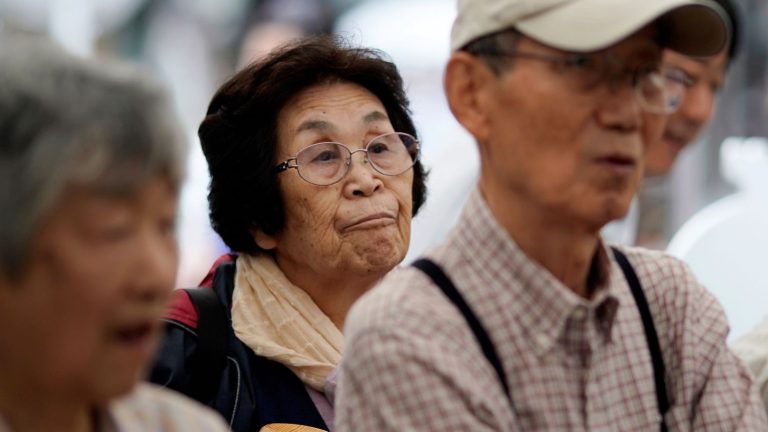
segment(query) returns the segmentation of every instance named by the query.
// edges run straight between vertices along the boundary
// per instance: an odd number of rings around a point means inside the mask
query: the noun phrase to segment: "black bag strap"
[[[503,368],[502,363],[489,336],[478,319],[455,286],[439,265],[430,260],[422,257],[411,264],[420,270],[430,277],[433,281],[454,304],[461,312],[481,347],[483,354],[494,369],[508,399],[512,404],[510,389]]]
[[[625,254],[613,246],[612,249],[613,253],[622,270],[631,290],[641,316],[646,338],[652,361],[658,409],[661,417],[660,428],[661,432],[667,432],[668,429],[665,420],[665,416],[671,406],[668,398],[665,377],[665,367],[657,333],[646,297],[638,278],[631,264]]]
[[[190,360],[190,384],[189,395],[200,402],[206,404],[210,402],[217,392],[221,375],[226,363],[227,316],[224,308],[214,290],[208,287],[184,288],[198,313],[197,334],[197,347]]]
[[[669,410],[670,404],[666,390],[665,368],[656,330],[648,303],[639,280],[631,264],[625,255],[617,249],[612,247],[614,255],[628,283],[640,313],[653,366],[657,403],[660,416],[660,432],[668,432],[665,416]],[[432,280],[456,306],[465,318],[480,345],[485,356],[494,369],[511,404],[511,393],[503,369],[501,361],[487,333],[458,290],[439,265],[426,258],[421,258],[411,264],[419,269],[432,279]]]

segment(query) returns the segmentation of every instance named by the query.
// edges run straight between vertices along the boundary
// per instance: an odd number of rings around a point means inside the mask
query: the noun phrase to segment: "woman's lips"
[[[158,320],[147,320],[130,324],[119,325],[115,328],[112,333],[115,342],[124,348],[142,357],[149,357],[153,353],[160,326]]]
[[[396,216],[387,212],[380,212],[358,218],[349,223],[344,225],[341,231],[346,232],[357,230],[373,229],[393,224],[396,222]]]

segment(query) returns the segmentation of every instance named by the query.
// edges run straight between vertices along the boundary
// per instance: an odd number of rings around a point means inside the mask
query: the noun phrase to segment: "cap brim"
[[[514,26],[522,33],[541,43],[567,51],[587,52],[603,49],[621,41],[658,18],[662,46],[690,56],[710,56],[718,53],[726,47],[730,34],[729,22],[723,10],[716,4],[708,0],[581,0],[574,1],[521,20]]]

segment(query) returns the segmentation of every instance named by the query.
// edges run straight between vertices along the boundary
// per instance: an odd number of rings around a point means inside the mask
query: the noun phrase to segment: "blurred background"
[[[355,43],[382,49],[392,57],[405,78],[423,148],[422,160],[430,170],[428,203],[415,221],[409,260],[442,238],[455,220],[477,174],[478,163],[473,144],[449,113],[442,92],[442,65],[447,58],[450,26],[455,12],[455,0],[0,0],[0,26],[12,30],[48,34],[65,48],[80,55],[118,58],[139,64],[163,82],[174,97],[175,106],[190,141],[189,176],[182,195],[179,231],[181,260],[178,285],[193,286],[204,276],[213,260],[227,249],[209,227],[206,198],[208,182],[207,168],[195,132],[217,87],[238,69],[282,42],[301,35],[334,32],[343,34]],[[696,143],[687,149],[668,178],[647,179],[640,192],[638,244],[666,250],[687,260],[702,281],[719,296],[733,325],[733,336],[742,334],[768,312],[768,276],[761,273],[768,259],[764,244],[768,243],[768,143],[763,137],[768,136],[768,3],[764,0],[735,0],[742,13],[744,28],[741,51],[731,68],[713,121]]]

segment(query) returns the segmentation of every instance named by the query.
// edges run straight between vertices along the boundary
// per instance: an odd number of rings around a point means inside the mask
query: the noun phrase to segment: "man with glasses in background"
[[[740,39],[740,21],[737,10],[730,0],[715,0],[726,13],[731,30],[731,37],[727,46],[714,56],[704,57],[689,57],[671,50],[665,50],[662,61],[671,67],[678,68],[684,72],[685,91],[678,109],[669,115],[662,136],[648,145],[645,158],[645,176],[649,178],[660,179],[669,174],[683,149],[687,148],[699,135],[712,118],[715,109],[718,93],[724,83],[727,69],[735,57],[738,50]],[[636,198],[626,217],[608,224],[602,231],[603,238],[610,243],[633,244],[660,249],[664,248],[668,240],[663,234],[664,228],[658,225],[663,219],[645,216],[659,214],[653,207],[660,204],[651,198]],[[653,189],[659,187],[652,183],[639,190],[638,195],[645,197],[654,195]]]
[[[646,176],[661,176],[669,174],[680,152],[696,139],[711,119],[716,106],[718,92],[724,84],[728,67],[734,59],[738,50],[740,39],[740,19],[734,5],[728,0],[716,0],[726,13],[731,29],[731,37],[728,45],[718,53],[709,57],[689,57],[670,50],[664,51],[663,63],[682,70],[685,74],[685,93],[679,108],[668,117],[668,121],[661,138],[650,145],[646,155]]]
[[[665,63],[679,68],[686,73],[686,89],[682,104],[676,112],[670,115],[662,138],[651,145],[646,157],[646,176],[663,176],[669,173],[681,151],[697,138],[699,134],[710,121],[716,107],[718,90],[724,85],[727,69],[732,63],[738,51],[740,39],[740,17],[735,5],[728,0],[717,0],[718,4],[725,10],[730,20],[732,35],[727,48],[714,56],[706,58],[690,58],[671,51],[665,51],[663,59]],[[731,344],[733,350],[747,365],[756,377],[758,390],[768,411],[768,318],[752,331]]]
[[[680,262],[658,252],[604,246],[599,231],[607,223],[624,215],[642,177],[645,150],[662,135],[665,117],[679,108],[686,86],[684,71],[661,63],[664,48],[697,57],[716,54],[728,44],[729,30],[722,8],[707,0],[549,0],[460,0],[451,38],[453,52],[443,77],[447,98],[455,117],[476,138],[482,170],[477,187],[447,240],[409,268],[393,273],[357,303],[346,320],[346,342],[336,406],[338,431],[465,430],[477,431],[548,430],[766,430],[768,425],[750,374],[726,346],[727,323],[721,307]]]

